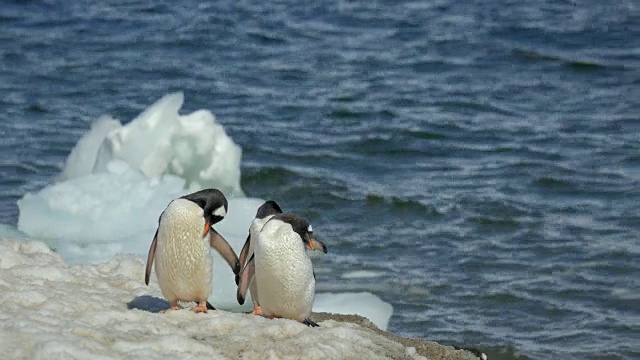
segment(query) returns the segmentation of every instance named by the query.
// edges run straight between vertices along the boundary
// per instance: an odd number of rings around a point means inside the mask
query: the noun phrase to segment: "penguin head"
[[[279,214],[283,212],[279,206],[275,201],[271,200],[270,200],[268,201],[267,201],[259,207],[256,214],[256,218],[260,219],[264,219],[269,216]]]
[[[294,232],[298,234],[306,247],[308,246],[310,249],[315,250],[313,249],[321,250],[325,253],[327,253],[327,249],[325,245],[320,241],[316,239],[313,234],[313,229],[311,225],[306,218],[297,215],[284,213],[273,216],[276,218],[286,223],[290,224]]]
[[[228,201],[222,192],[217,189],[205,189],[194,193],[183,196],[182,198],[193,202],[203,209],[203,216],[205,220],[205,227],[203,233],[203,237],[207,233],[211,225],[219,222],[225,217],[228,210]]]

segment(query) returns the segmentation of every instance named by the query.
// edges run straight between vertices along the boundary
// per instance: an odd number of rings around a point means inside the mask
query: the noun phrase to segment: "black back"
[[[261,219],[263,219],[271,215],[273,215],[278,214],[283,212],[279,206],[275,201],[270,200],[268,201],[267,201],[259,207],[256,214],[256,218]]]

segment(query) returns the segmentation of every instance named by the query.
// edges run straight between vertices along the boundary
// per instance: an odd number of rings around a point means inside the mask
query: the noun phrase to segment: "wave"
[[[386,197],[374,194],[367,194],[365,199],[367,207],[374,208],[383,207],[393,213],[407,213],[413,216],[422,216],[433,217],[442,215],[433,205],[426,205],[416,200],[399,198],[394,196]]]
[[[356,120],[361,119],[377,118],[386,119],[390,119],[394,117],[394,113],[389,110],[381,110],[376,112],[364,111],[359,111],[342,107],[338,107],[330,112],[329,117],[341,120],[350,119]]]
[[[554,62],[572,70],[579,72],[593,72],[609,70],[625,70],[624,66],[605,64],[593,60],[569,59],[556,55],[545,54],[537,51],[526,49],[521,49],[517,48],[512,50],[512,54],[525,60],[537,62]]]

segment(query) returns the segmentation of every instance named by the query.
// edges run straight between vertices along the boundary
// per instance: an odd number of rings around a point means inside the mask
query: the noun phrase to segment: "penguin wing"
[[[255,257],[253,254],[250,259],[246,265],[240,277],[237,292],[237,300],[240,305],[243,305],[245,301],[245,296],[248,288],[252,281],[255,274]]]
[[[145,279],[145,284],[148,285],[155,254],[157,245],[157,239],[158,231],[157,229],[149,250],[146,266]]]
[[[240,271],[240,263],[237,256],[235,252],[223,236],[218,233],[214,228],[210,228],[210,246],[218,251],[220,254],[230,266],[235,275],[238,275]]]
[[[241,251],[239,254],[239,258],[240,270],[238,274],[236,274],[236,285],[238,285],[239,281],[240,273],[241,273],[247,259],[248,254],[250,246],[250,237],[251,235],[249,234]]]

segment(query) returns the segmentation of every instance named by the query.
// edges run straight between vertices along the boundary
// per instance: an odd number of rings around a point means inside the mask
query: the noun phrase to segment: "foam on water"
[[[341,277],[345,279],[355,279],[376,278],[381,276],[385,274],[384,273],[379,271],[361,270],[354,270],[356,271],[351,271],[343,274]]]
[[[18,222],[19,231],[31,237],[47,241],[68,264],[107,262],[118,254],[128,253],[146,257],[160,214],[172,199],[205,187],[220,188],[229,198],[229,211],[224,220],[214,226],[238,253],[244,244],[249,226],[258,208],[265,200],[242,197],[240,185],[240,162],[241,150],[228,136],[209,111],[200,110],[182,117],[178,113],[183,101],[183,94],[166,95],[125,126],[108,116],[100,117],[74,147],[57,182],[34,194],[28,192],[18,203],[20,214]],[[359,314],[369,318],[382,329],[386,329],[392,310],[391,306],[370,293],[358,294],[319,294],[314,310],[348,314]],[[251,300],[239,307],[236,300],[236,286],[232,271],[214,250],[214,287],[210,300],[218,308],[237,311],[250,309]]]

